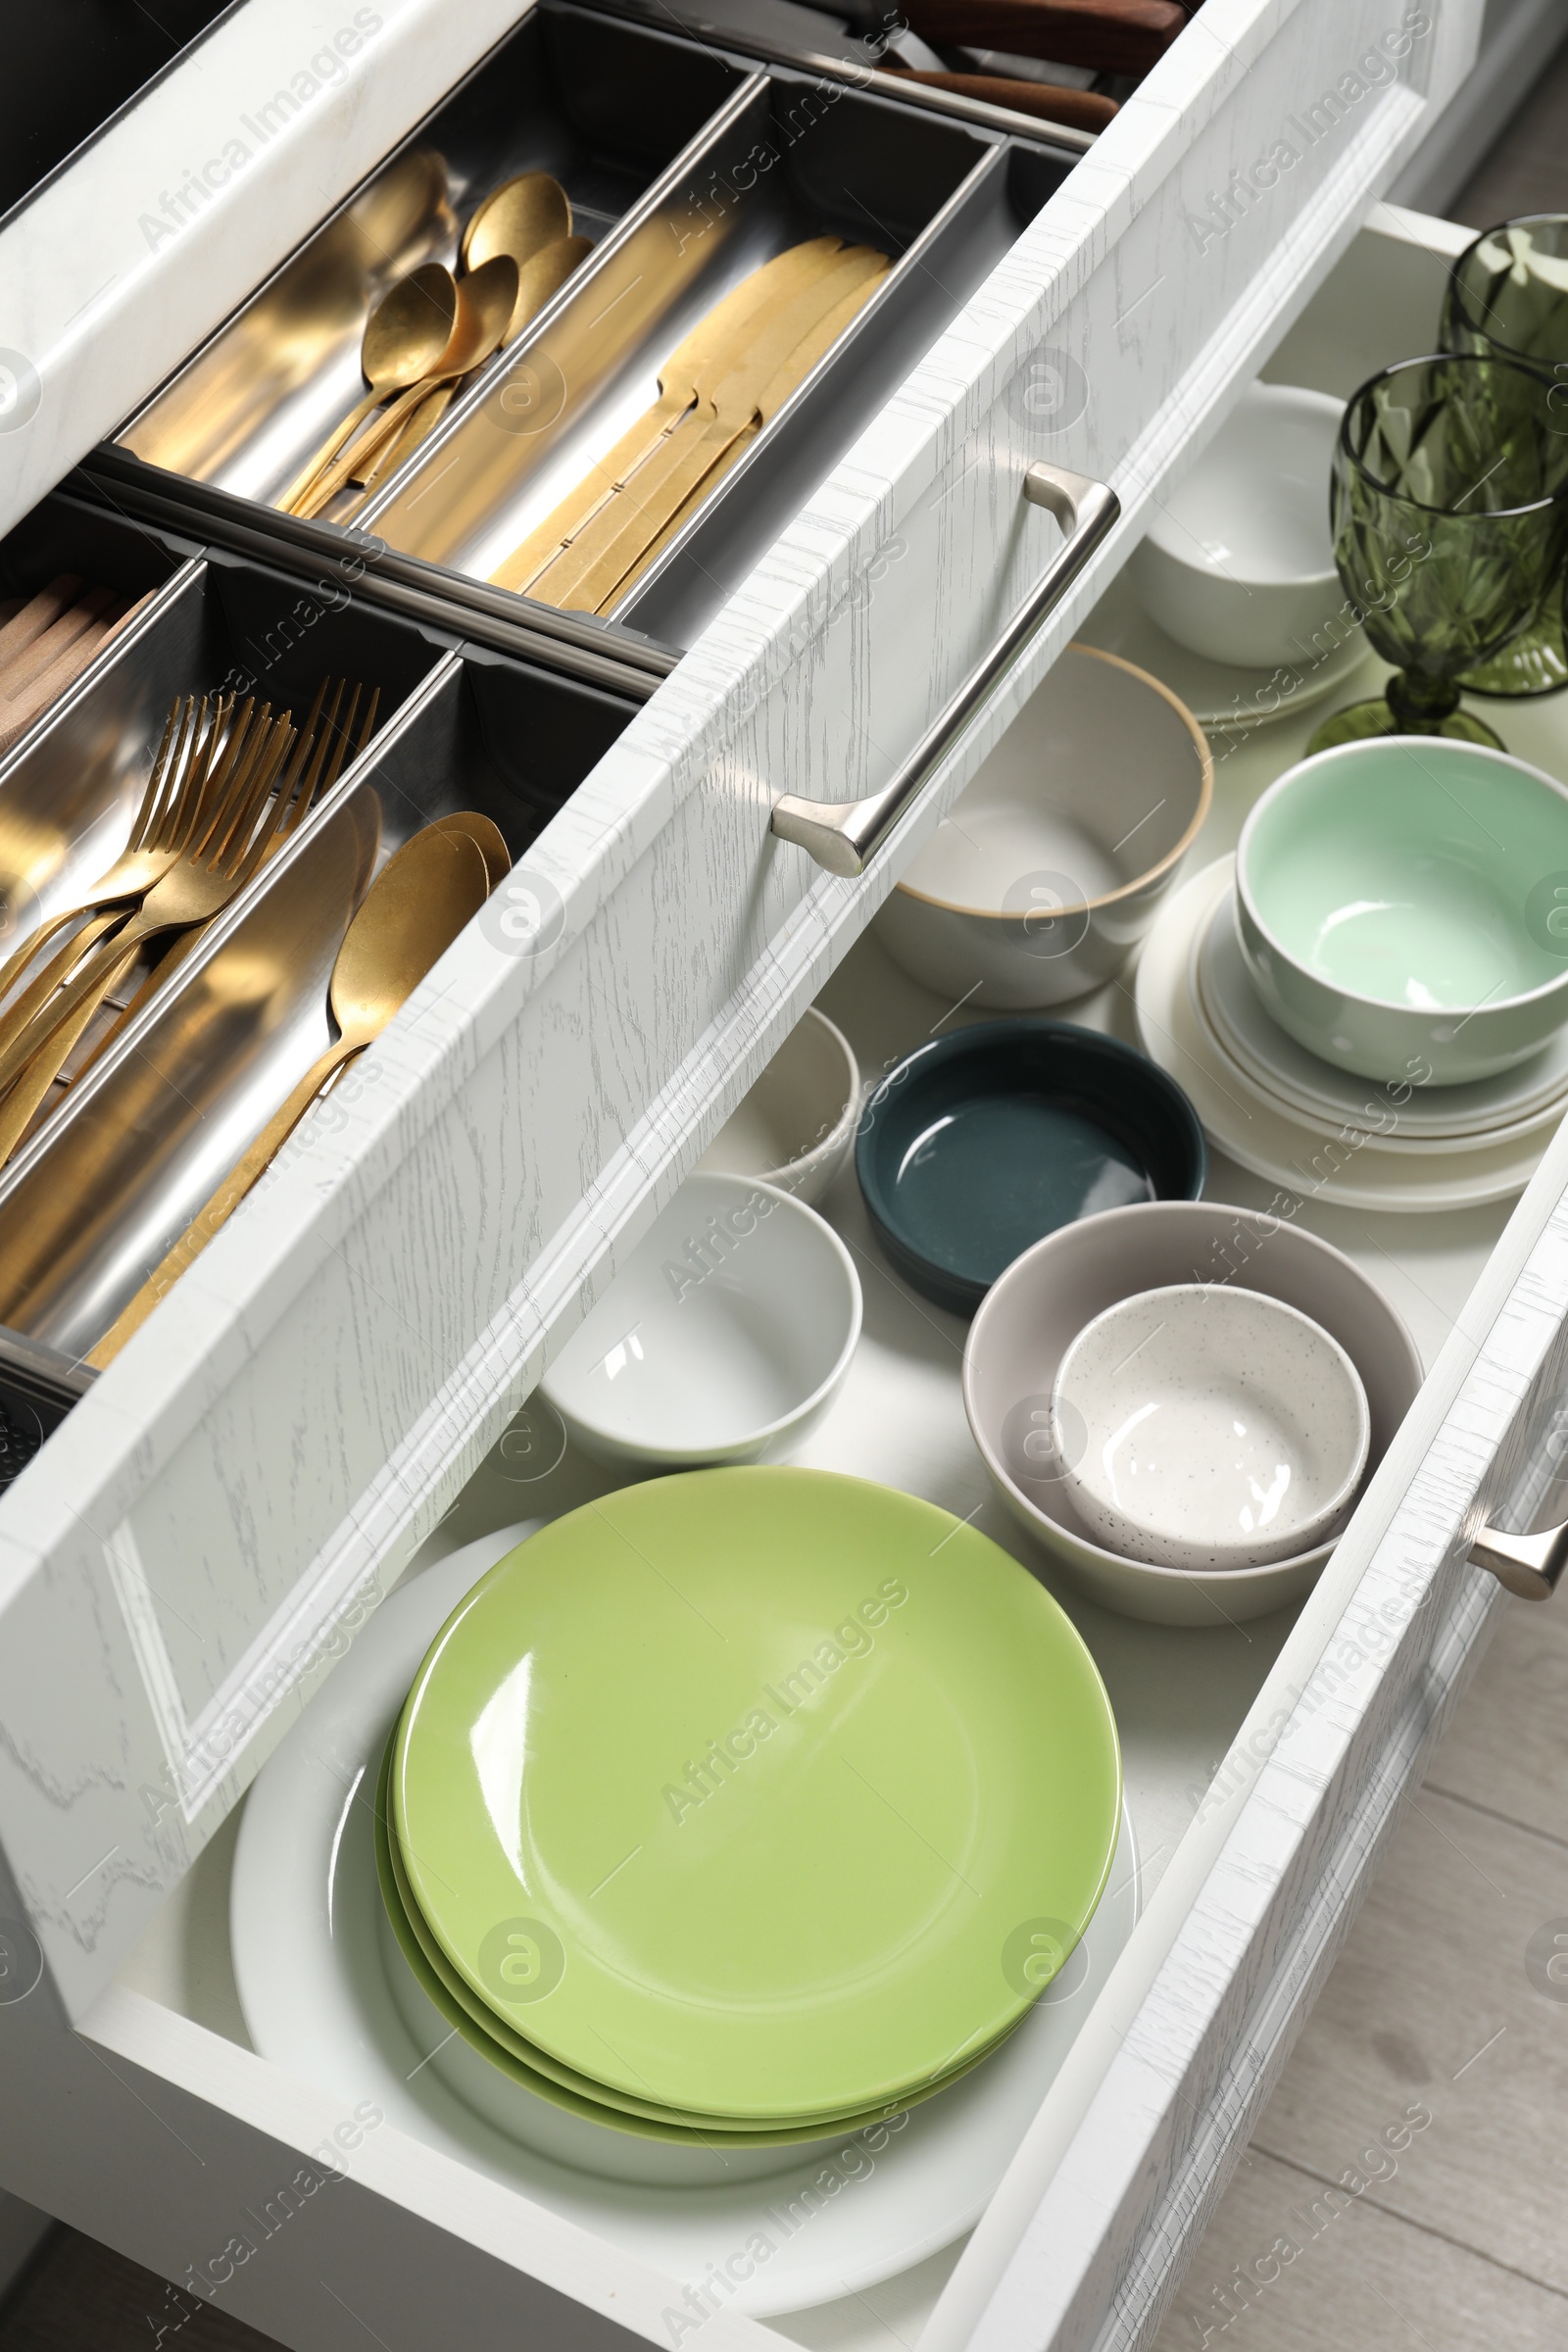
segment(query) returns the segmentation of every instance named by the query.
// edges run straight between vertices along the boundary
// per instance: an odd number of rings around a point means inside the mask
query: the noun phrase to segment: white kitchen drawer
[[[765,830],[778,792],[827,799],[885,780],[1040,566],[1052,526],[1018,519],[1021,467],[1042,454],[1112,481],[1127,516],[1091,574],[1108,577],[1153,496],[1280,336],[1421,125],[1422,104],[1400,83],[1347,104],[1275,220],[1263,199],[1201,251],[1183,215],[1333,74],[1350,11],[1213,1],[973,303],[532,849],[543,933],[480,920],[377,1050],[352,1099],[318,1121],[0,1503],[0,1822],[20,1956],[36,1935],[45,1980],[0,2009],[7,2113],[5,2184],[177,2276],[217,2254],[344,2119],[332,2100],[257,2060],[224,2014],[210,1900],[235,1800],[329,1662],[335,1626],[397,1579],[591,1296],[842,954],[1090,601],[1089,584],[1066,601],[867,875],[828,878]],[[1494,1594],[1458,1562],[1485,1504],[1505,1497],[1550,1404],[1568,1287],[1555,1221],[1568,1152],[1557,1145],[1508,1226],[1418,1404],[1267,1680],[1224,1688],[1199,1728],[1233,1750],[933,2317],[930,2344],[1138,2342],[1332,1950],[1391,1807],[1461,1676]],[[535,2326],[575,2343],[662,2333],[664,2283],[391,2129],[371,2132],[223,2290],[230,2309],[302,2346],[342,2340],[337,2289],[387,2343],[421,2342],[461,2321],[478,2344]],[[1387,219],[1361,237],[1292,345],[1343,391],[1434,314],[1445,235]],[[1024,396],[1055,336],[1087,375],[1088,407],[1044,445]],[[186,1990],[151,1998],[116,1974],[149,1930],[176,1949]],[[1469,14],[1445,10],[1410,54],[1442,76],[1461,70]],[[762,2343],[755,2324],[718,2315],[711,2340]]]

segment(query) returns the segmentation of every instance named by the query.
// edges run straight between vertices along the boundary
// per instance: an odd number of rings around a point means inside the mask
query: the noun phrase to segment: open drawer
[[[758,906],[770,959],[661,1095],[637,1097],[634,1048],[667,1034],[699,982],[701,858],[663,864],[662,837],[595,795],[659,714],[657,697],[528,853],[529,888],[456,951],[372,1064],[359,1100],[301,1139],[277,1178],[70,1416],[1,1503],[0,1830],[8,1872],[0,2038],[7,2185],[301,2348],[342,2341],[345,2310],[388,2345],[436,2340],[459,2309],[471,2341],[682,2342],[701,2278],[671,2276],[545,2195],[498,2179],[386,2110],[256,2055],[234,2002],[224,1907],[238,1796],[374,1606],[410,1568],[440,1574],[442,1554],[595,1489],[546,1487],[532,1422],[509,1424],[541,1363],[756,1071],[885,876],[828,881],[793,922]],[[839,2174],[849,2297],[755,2318],[712,2291],[696,2315],[714,2344],[848,2344],[895,2330],[929,2349],[1145,2343],[1351,1915],[1398,1801],[1462,1685],[1501,1593],[1465,1556],[1483,1522],[1546,1515],[1568,1324],[1568,1136],[1558,1135],[1520,1203],[1422,1222],[1299,1213],[1389,1277],[1429,1361],[1428,1379],[1309,1599],[1236,1636],[1134,1625],[1072,1602],[1121,1716],[1146,1908],[977,2218],[955,2182],[952,2224],[973,2233],[873,2287],[855,2248],[858,2164]],[[813,1457],[909,1486],[963,1515],[984,1498],[983,1474],[956,1408],[955,1335],[888,1291]],[[1345,393],[1388,352],[1419,343],[1461,231],[1386,213],[1362,233],[1272,362],[1272,373]],[[872,1066],[930,1030],[931,1002],[892,980],[875,938],[859,945],[824,997]],[[601,839],[621,876],[652,870],[643,916],[606,890],[607,953],[589,957],[545,858],[552,841]],[[1224,760],[1206,849],[1227,847],[1250,798],[1299,751],[1310,722],[1286,718]],[[537,1027],[462,999],[482,955],[534,980]],[[579,1062],[597,1077],[597,1124],[553,1121]],[[887,1289],[848,1178],[831,1212],[866,1251],[868,1295]],[[464,1321],[485,1307],[485,1269],[526,1271],[463,1354]],[[1548,710],[1528,752],[1568,777],[1568,740]],[[276,1419],[293,1450],[269,1477],[258,1424]],[[1211,1196],[1250,1205],[1247,1178],[1217,1162]],[[543,1163],[530,1226],[513,1176]],[[413,1437],[364,1473],[397,1413]],[[1073,1016],[1114,1022],[1114,990]]]

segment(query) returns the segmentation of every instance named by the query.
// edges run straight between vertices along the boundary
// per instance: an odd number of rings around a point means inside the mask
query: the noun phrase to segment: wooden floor
[[[1568,2352],[1568,1590],[1544,1608],[1512,1604],[1420,1792],[1411,1799],[1372,1892],[1166,2318],[1156,2352]],[[268,2339],[74,2232],[54,2231],[0,2315],[0,2352],[149,2352],[177,2333],[180,2352],[274,2352]],[[1479,227],[1521,213],[1568,209],[1568,46],[1453,205],[1451,217]],[[1558,1933],[1563,1956],[1554,1983],[1545,1970]]]

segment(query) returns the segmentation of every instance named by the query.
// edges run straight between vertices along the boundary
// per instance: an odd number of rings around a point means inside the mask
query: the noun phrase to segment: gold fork
[[[130,970],[148,938],[169,930],[182,931],[124,1013],[128,1019],[199,941],[208,921],[237,894],[334,786],[346,758],[363,752],[373,730],[380,690],[370,691],[356,745],[355,728],[363,689],[356,684],[340,720],[347,681],[339,680],[323,724],[318,724],[329,681],[322,682],[271,807],[252,832],[293,730],[287,712],[273,722],[264,708],[260,732],[251,732],[249,758],[233,728],[211,773],[197,812],[198,840],[160,884],[122,930],[83,962],[73,941],[54,968],[67,983],[42,1018],[0,1062],[0,1165],[15,1151],[61,1071],[106,1000]],[[189,916],[189,908],[210,903],[211,912]],[[167,887],[178,878],[179,893]]]
[[[0,969],[0,1003],[4,1001],[52,936],[83,917],[93,918],[73,938],[73,949],[83,952],[122,919],[125,903],[144,895],[185,846],[195,821],[216,733],[208,728],[208,699],[174,697],[126,848],[82,900],[57,911],[31,932]],[[57,982],[57,976],[31,986],[0,1019],[0,1051],[26,1025]]]

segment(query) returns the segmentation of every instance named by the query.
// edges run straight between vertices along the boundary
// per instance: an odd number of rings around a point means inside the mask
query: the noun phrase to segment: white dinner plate
[[[724,2153],[664,2147],[564,2115],[501,2078],[450,2031],[416,1986],[388,1973],[403,1964],[384,1923],[374,1869],[372,1801],[381,1749],[429,1642],[465,1592],[538,1523],[502,1531],[429,1568],[386,1601],[261,1773],[246,1798],[232,1878],[231,1936],[236,1982],[250,2035],[261,2055],[352,2103],[374,2100],[392,2125],[526,2195],[670,2277],[675,2305],[685,2284],[719,2271],[734,2287],[725,2307],[760,2315],[804,2308],[868,2287],[940,2250],[973,2228],[1019,2145],[1091,2003],[1138,1919],[1136,1851],[1126,1809],[1108,1889],[1068,1966],[995,2056],[904,2118],[801,2147]]]
[[[1164,904],[1143,945],[1135,976],[1139,1031],[1149,1054],[1185,1088],[1212,1143],[1238,1164],[1298,1195],[1335,1205],[1395,1212],[1436,1212],[1512,1197],[1527,1185],[1549,1140],[1549,1126],[1514,1142],[1486,1146],[1469,1139],[1429,1138],[1420,1155],[1379,1151],[1329,1115],[1313,1123],[1268,1097],[1227,1049],[1198,1003],[1193,977],[1193,945],[1232,886],[1234,860],[1227,856],[1183,883]]]
[[[1307,659],[1273,670],[1217,663],[1178,644],[1146,612],[1125,571],[1111,585],[1077,633],[1082,643],[1119,656],[1152,673],[1172,691],[1204,728],[1250,728],[1318,703],[1338,690],[1347,689],[1370,652],[1359,629],[1322,660]]]
[[[1568,1028],[1526,1063],[1464,1085],[1406,1088],[1403,1102],[1395,1091],[1320,1060],[1272,1020],[1249,975],[1236,926],[1234,885],[1224,895],[1193,940],[1194,973],[1199,1008],[1223,1045],[1264,1091],[1294,1116],[1344,1124],[1396,1116],[1396,1127],[1372,1139],[1380,1150],[1420,1151],[1429,1137],[1488,1146],[1515,1141],[1534,1129],[1554,1126],[1568,1099]]]

